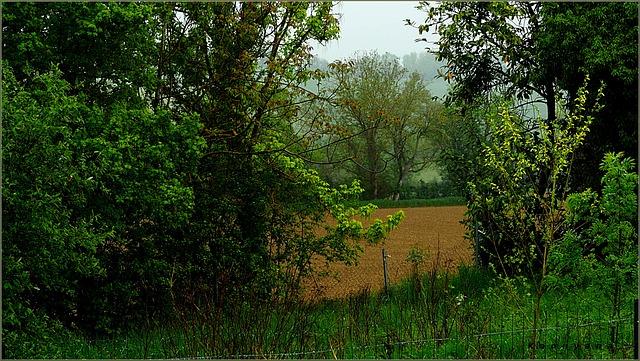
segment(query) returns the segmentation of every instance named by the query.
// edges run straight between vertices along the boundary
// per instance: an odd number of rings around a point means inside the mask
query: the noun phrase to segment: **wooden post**
[[[384,273],[385,291],[387,295],[388,298],[389,294],[389,290],[388,292],[389,286],[389,282],[388,278],[387,265],[386,260],[387,256],[384,248],[382,248],[383,268]]]
[[[480,269],[479,258],[479,235],[478,222],[479,221],[475,220],[474,225],[474,229],[475,249],[475,265],[476,269]]]

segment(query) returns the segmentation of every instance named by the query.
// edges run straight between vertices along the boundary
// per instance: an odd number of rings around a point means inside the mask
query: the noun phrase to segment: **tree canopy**
[[[602,112],[594,121],[591,133],[579,151],[573,185],[578,188],[597,187],[600,178],[599,161],[607,151],[622,151],[633,157],[637,156],[637,55],[637,3],[568,3],[496,2],[478,3],[456,2],[437,4],[422,2],[421,7],[426,13],[426,21],[418,26],[420,32],[436,31],[440,36],[432,50],[439,61],[447,62],[440,75],[452,82],[452,89],[448,97],[448,103],[457,105],[463,110],[481,105],[492,96],[515,98],[514,106],[522,108],[531,102],[541,104],[546,114],[542,120],[550,123],[556,116],[556,98],[561,97],[570,108],[586,75],[593,79],[588,89],[594,94],[603,82],[606,86]],[[535,121],[530,110],[526,114]]]
[[[4,358],[37,356],[30,340],[53,336],[51,324],[63,325],[68,329],[104,333],[130,327],[148,318],[161,317],[180,305],[208,302],[220,306],[245,299],[264,300],[282,296],[297,297],[302,280],[324,261],[355,262],[364,242],[381,242],[400,220],[401,212],[365,228],[354,216],[368,216],[375,207],[371,205],[353,208],[343,204],[363,192],[357,181],[334,189],[305,164],[302,155],[310,132],[327,132],[320,115],[304,113],[305,106],[319,98],[301,86],[323,73],[309,70],[311,38],[323,43],[339,34],[331,3],[5,3],[3,9],[3,217],[4,312]]]
[[[409,72],[400,62],[398,58],[388,53],[382,55],[375,52],[369,53],[358,53],[345,62],[334,63],[330,65],[328,93],[332,94],[331,101],[336,105],[331,112],[330,122],[347,134],[348,139],[334,147],[330,158],[325,153],[317,159],[326,161],[335,160],[336,154],[342,155],[341,169],[349,176],[353,175],[362,181],[365,192],[365,197],[398,199],[402,188],[410,176],[419,172],[434,162],[437,150],[432,141],[435,124],[442,121],[442,112],[438,104],[433,100],[424,77],[416,72]],[[319,140],[319,144],[333,144],[335,138],[327,137]],[[335,164],[328,167],[336,168]]]

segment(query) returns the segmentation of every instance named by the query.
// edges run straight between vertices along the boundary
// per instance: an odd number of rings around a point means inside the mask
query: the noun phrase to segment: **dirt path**
[[[406,260],[412,248],[426,251],[429,257],[425,262],[425,267],[432,267],[438,259],[440,267],[449,267],[454,268],[461,263],[471,263],[473,252],[469,243],[463,239],[465,229],[460,223],[466,210],[466,206],[408,208],[404,209],[406,217],[397,230],[393,231],[384,245],[365,246],[365,250],[357,266],[347,266],[343,264],[332,264],[330,270],[338,273],[338,280],[328,277],[324,277],[317,279],[313,287],[314,297],[336,298],[359,292],[365,289],[378,290],[384,288],[384,279],[382,261],[382,247],[388,255],[387,266],[390,283],[396,283],[411,274],[411,265]],[[374,214],[372,218],[386,219],[387,215],[395,213],[398,209],[379,209]]]

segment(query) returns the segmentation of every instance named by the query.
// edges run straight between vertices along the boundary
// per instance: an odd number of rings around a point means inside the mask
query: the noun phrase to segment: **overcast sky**
[[[408,18],[419,24],[423,22],[426,17],[425,13],[416,9],[418,1],[343,1],[334,6],[334,12],[343,14],[340,20],[340,39],[332,41],[325,47],[314,44],[314,53],[330,62],[334,60],[347,58],[351,56],[357,51],[369,51],[376,50],[381,54],[388,52],[401,57],[412,52],[420,53],[426,51],[427,42],[415,42],[416,38],[421,37],[416,29],[406,25],[404,20]],[[429,39],[434,39],[432,34]]]

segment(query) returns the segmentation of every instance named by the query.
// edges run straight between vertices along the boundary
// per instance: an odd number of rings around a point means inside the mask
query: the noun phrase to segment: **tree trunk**
[[[373,129],[367,132],[366,141],[367,163],[367,167],[370,168],[365,170],[369,176],[369,185],[371,188],[372,195],[374,199],[379,199],[379,179],[378,175],[379,171],[379,154],[377,145],[376,140],[376,133]]]

